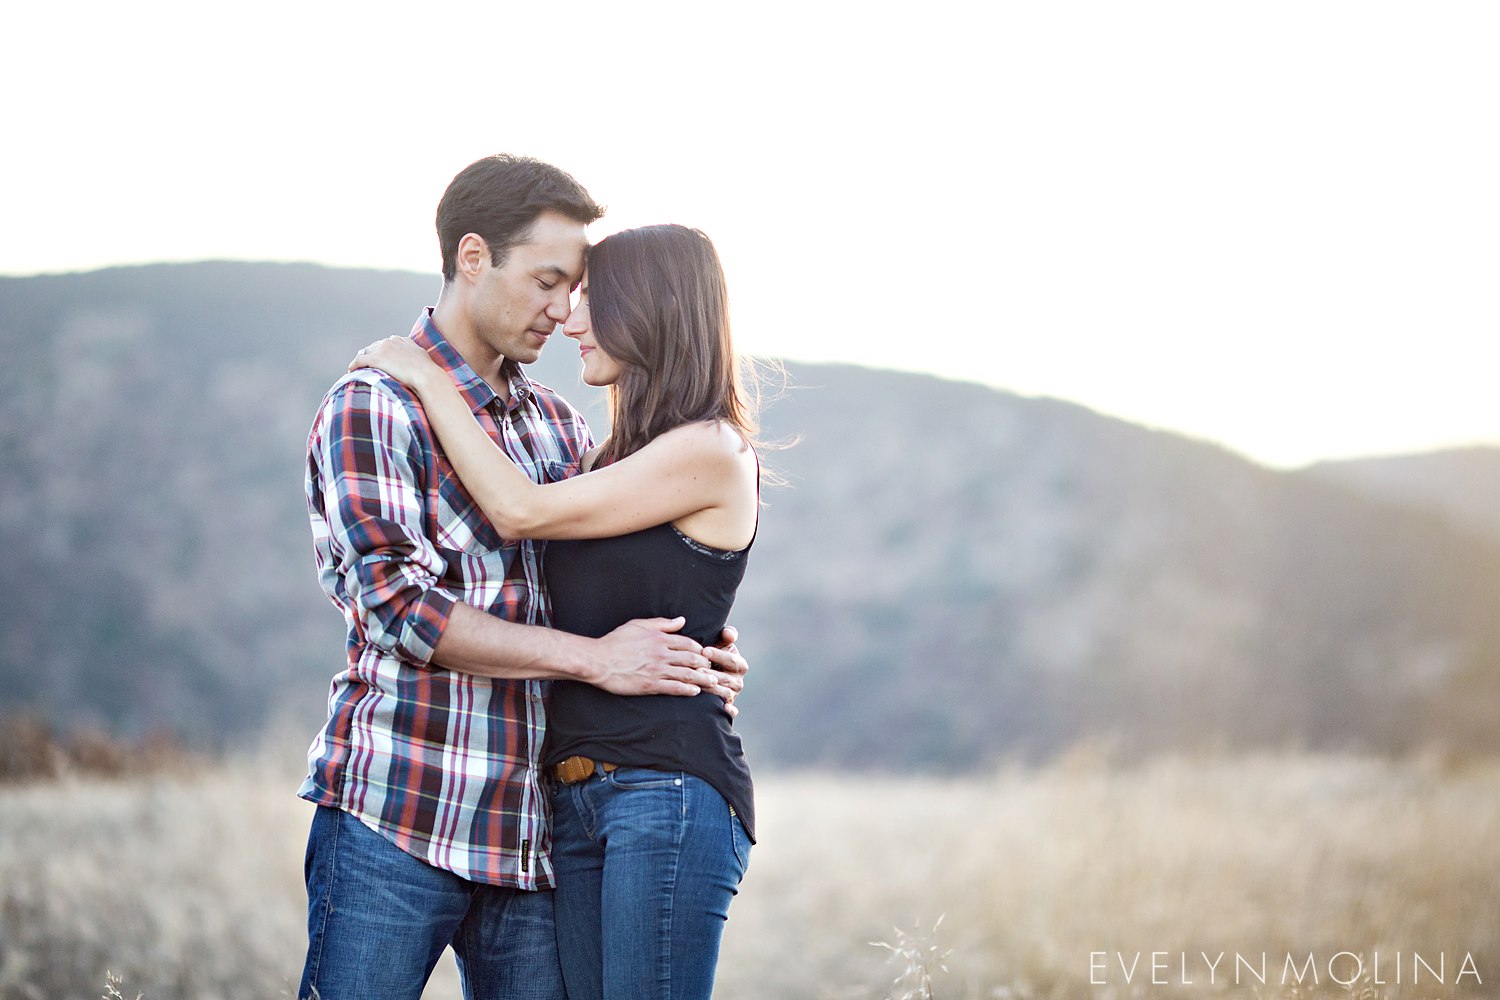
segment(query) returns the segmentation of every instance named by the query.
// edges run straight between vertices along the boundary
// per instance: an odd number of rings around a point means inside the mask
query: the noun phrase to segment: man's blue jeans
[[[312,822],[305,864],[309,901],[309,947],[298,997],[335,1000],[418,1000],[443,949],[451,945],[458,959],[466,1000],[562,1000],[565,996],[557,957],[552,892],[510,889],[470,881],[410,856],[343,810],[320,806]]]
[[[727,910],[747,867],[750,845],[742,824],[712,785],[686,773],[626,767],[573,784],[555,786],[553,797],[553,863],[557,875],[556,912],[558,940],[569,1000],[681,1000],[710,997]]]

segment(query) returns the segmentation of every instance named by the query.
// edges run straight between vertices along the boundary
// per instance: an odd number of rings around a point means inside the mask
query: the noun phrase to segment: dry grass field
[[[1160,760],[1126,766],[1081,751],[1044,768],[1004,767],[983,778],[936,779],[764,774],[760,781],[761,841],[728,928],[718,994],[725,998],[854,998],[900,996],[917,986],[914,979],[891,985],[903,962],[870,941],[897,943],[898,927],[919,947],[935,945],[949,971],[933,970],[932,995],[945,998],[1304,997],[1412,998],[1500,996],[1500,761],[1276,755]],[[124,996],[158,1000],[291,996],[302,950],[301,854],[310,807],[294,798],[296,763],[232,763],[195,777],[162,775],[109,781],[72,779],[0,787],[0,1000],[86,998],[104,993],[106,967],[122,977]],[[458,997],[451,960],[444,959],[427,997]],[[1305,979],[1286,972],[1288,954]]]

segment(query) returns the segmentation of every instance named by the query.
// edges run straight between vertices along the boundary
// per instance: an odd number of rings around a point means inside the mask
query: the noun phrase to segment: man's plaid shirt
[[[495,681],[440,668],[430,658],[456,601],[519,623],[551,624],[540,564],[542,542],[502,540],[478,509],[437,446],[435,436],[415,396],[381,372],[362,368],[343,377],[326,395],[309,435],[306,488],[320,583],[348,623],[347,666],[333,678],[327,722],[309,750],[309,775],[298,794],[314,803],[344,809],[415,857],[471,880],[526,889],[552,887],[548,809],[537,769],[544,736],[546,681]],[[514,364],[506,363],[510,399],[506,403],[467,365],[432,323],[429,310],[411,334],[453,378],[482,426],[535,482],[550,482],[575,474],[591,440],[583,418],[551,390],[529,381]]]

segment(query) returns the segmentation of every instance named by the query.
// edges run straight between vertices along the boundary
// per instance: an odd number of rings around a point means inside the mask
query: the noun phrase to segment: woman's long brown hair
[[[588,298],[593,333],[602,351],[622,366],[622,373],[609,390],[612,429],[596,464],[614,462],[637,451],[659,435],[678,426],[699,421],[725,420],[750,444],[756,431],[753,395],[741,381],[741,370],[731,342],[727,289],[720,260],[710,240],[701,231],[678,225],[658,225],[622,231],[606,238],[591,249],[588,262]]]

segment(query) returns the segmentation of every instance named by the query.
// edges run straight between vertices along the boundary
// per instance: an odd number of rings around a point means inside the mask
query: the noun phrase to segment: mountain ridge
[[[1110,738],[1129,750],[1298,744],[1396,749],[1437,742],[1493,747],[1500,643],[1500,541],[1439,507],[1327,468],[1271,470],[1218,445],[1132,424],[1066,401],[1023,396],[971,382],[863,367],[787,362],[794,383],[764,410],[764,437],[799,441],[766,457],[793,485],[767,491],[761,536],[733,618],[755,667],[739,724],[758,761],[879,768],[966,768],[1009,754],[1045,756],[1082,739]],[[292,263],[139,265],[83,274],[0,279],[0,342],[12,363],[0,367],[0,461],[11,471],[0,494],[0,544],[15,557],[4,597],[13,614],[0,643],[4,706],[131,731],[166,725],[197,741],[238,741],[280,713],[314,726],[342,644],[341,621],[315,585],[300,482],[305,434],[319,399],[360,345],[410,327],[438,280],[407,272],[361,272]],[[531,371],[602,425],[602,394],[578,385],[575,360],[551,345]]]

